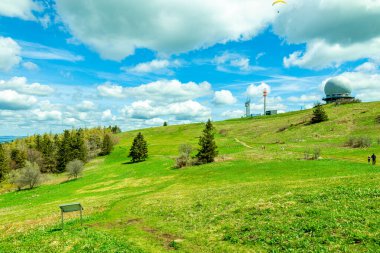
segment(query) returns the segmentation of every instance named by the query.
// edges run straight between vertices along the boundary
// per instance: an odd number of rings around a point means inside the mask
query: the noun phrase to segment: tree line
[[[0,181],[4,179],[9,175],[16,172],[21,172],[23,168],[28,167],[38,168],[40,173],[61,173],[65,171],[68,164],[72,161],[77,160],[85,163],[98,156],[108,155],[112,151],[113,147],[117,140],[114,134],[120,133],[121,129],[117,126],[111,126],[104,128],[78,129],[66,130],[61,134],[39,134],[13,141],[14,142],[0,144]]]

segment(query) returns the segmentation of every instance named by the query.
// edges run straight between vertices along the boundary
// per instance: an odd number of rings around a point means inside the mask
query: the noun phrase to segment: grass
[[[177,170],[173,168],[178,146],[183,143],[188,143],[195,147],[204,124],[197,124],[163,127],[141,130],[149,145],[150,158],[144,163],[128,164],[127,153],[136,131],[120,134],[120,142],[110,156],[93,160],[87,165],[82,178],[66,182],[63,176],[56,176],[48,183],[32,190],[14,191],[0,195],[0,252],[256,252],[377,252],[380,246],[380,169],[367,164],[367,155],[380,152],[380,146],[375,142],[380,136],[380,125],[375,123],[376,116],[380,114],[380,103],[363,103],[325,108],[331,121],[315,125],[305,125],[312,111],[303,111],[268,117],[229,120],[215,123],[217,130],[216,139],[221,157],[216,163]],[[76,213],[68,215],[65,228],[61,231],[58,204],[80,201],[85,208],[84,226],[80,226]],[[365,136],[374,140],[371,148],[350,148],[343,145],[352,136]],[[321,148],[323,160],[303,161],[304,150]]]

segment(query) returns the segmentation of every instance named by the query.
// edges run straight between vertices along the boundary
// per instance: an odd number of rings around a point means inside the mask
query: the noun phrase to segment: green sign
[[[81,225],[82,223],[82,211],[84,210],[81,204],[79,203],[71,203],[69,204],[64,204],[59,206],[61,210],[61,216],[62,228],[63,230],[64,222],[64,213],[78,211],[80,212]]]

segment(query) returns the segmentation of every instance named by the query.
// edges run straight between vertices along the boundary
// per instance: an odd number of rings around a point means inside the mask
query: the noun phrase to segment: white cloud
[[[113,115],[111,110],[109,109],[108,109],[102,112],[102,120],[105,121],[112,121],[116,120],[116,117]]]
[[[3,71],[8,71],[20,63],[21,59],[20,55],[21,49],[17,42],[10,38],[0,37],[0,70]]]
[[[8,89],[10,90],[14,90],[20,93],[31,95],[44,96],[50,95],[54,90],[51,87],[37,83],[31,83],[30,85],[25,77],[14,77],[9,80],[0,80],[0,90],[4,90]]]
[[[164,120],[160,118],[154,118],[152,119],[146,120],[144,123],[149,126],[162,126],[165,121],[166,120]]]
[[[106,83],[99,86],[97,88],[98,91],[100,96],[107,97],[109,97],[122,98],[126,96],[123,93],[123,87],[115,84],[109,83],[111,82],[106,82]]]
[[[164,59],[162,60],[156,59],[149,62],[140,63],[133,67],[127,68],[128,67],[124,67],[121,69],[127,72],[128,72],[144,74],[149,73],[160,73],[173,74],[173,72],[169,69],[172,68],[176,68],[181,66],[182,64],[177,60],[172,61]]]
[[[28,61],[29,62],[23,62],[22,65],[25,69],[32,71],[35,71],[39,69],[38,65],[32,62]]]
[[[162,105],[158,106],[152,103],[152,101],[146,100],[144,101],[138,101],[134,102],[129,106],[125,106],[121,111],[124,116],[132,118],[141,119],[151,119],[159,117],[168,116],[174,117],[176,121],[177,120],[203,120],[208,119],[211,115],[210,109],[204,106],[197,102],[190,100],[184,102],[172,103],[166,105]]]
[[[380,93],[379,89],[380,85],[380,73],[375,73],[355,72],[346,72],[341,75],[349,80],[354,93],[356,94],[358,98],[364,101],[376,101],[380,100]]]
[[[284,58],[284,67],[290,67],[295,66],[312,69],[322,69],[328,67],[337,67],[345,62],[358,60],[358,59],[378,57],[380,53],[380,37],[371,40],[359,43],[345,45],[339,44],[330,44],[323,40],[317,40],[308,43],[306,52],[297,51]]]
[[[229,90],[223,90],[219,91],[216,91],[214,94],[213,103],[217,105],[231,105],[237,102],[237,100],[232,94]]]
[[[223,112],[221,115],[222,117],[227,118],[239,118],[245,115],[245,112],[242,110],[230,110]]]
[[[47,111],[43,111],[39,109],[34,109],[36,110],[32,110],[32,113],[37,117],[35,118],[39,121],[58,121],[62,119],[62,113],[59,111],[55,110]]]
[[[98,91],[101,96],[107,97],[111,97],[122,98],[129,97],[139,99],[148,99],[153,101],[162,102],[177,102],[189,100],[205,96],[211,94],[211,86],[208,82],[204,82],[197,84],[193,82],[183,83],[177,80],[160,80],[158,81],[142,85],[135,87],[124,87],[110,83],[106,83],[97,87]]]
[[[366,62],[364,63],[359,66],[355,68],[355,71],[360,72],[370,73],[374,73],[378,70],[379,66],[376,63],[372,62]]]
[[[217,70],[219,71],[226,72],[250,72],[259,70],[263,70],[264,68],[257,66],[252,66],[250,63],[250,59],[242,55],[234,53],[224,52],[223,54],[215,57],[213,61],[217,66]]]
[[[77,110],[81,112],[85,112],[92,111],[96,109],[96,105],[91,101],[86,100],[84,101],[83,101],[79,104],[76,106]]]
[[[84,60],[84,57],[80,55],[76,55],[66,50],[58,49],[46,46],[41,44],[29,42],[21,41],[19,41],[19,43],[22,47],[22,49],[21,53],[22,57],[31,59],[54,60],[59,60],[64,61],[75,62]]]
[[[35,20],[35,18],[33,14],[33,11],[39,11],[41,10],[41,6],[39,4],[32,0],[1,0],[0,3],[0,16],[14,17],[26,20]]]
[[[321,96],[317,95],[302,95],[298,97],[294,96],[288,97],[288,101],[297,103],[302,102],[302,103],[307,102],[314,102],[319,101],[321,100]]]
[[[266,90],[269,95],[271,91],[271,87],[267,84],[263,82],[261,84],[257,85],[253,84],[249,85],[249,86],[246,91],[247,96],[252,97],[262,97],[263,95],[264,90]]]
[[[23,110],[31,108],[33,105],[37,103],[37,99],[35,97],[21,94],[13,90],[3,90],[1,91],[0,92],[0,110]]]
[[[275,33],[284,38],[290,43],[297,44],[307,43],[305,52],[300,51],[293,53],[284,59],[284,65],[287,67],[295,66],[312,69],[321,69],[329,67],[336,67],[348,61],[353,61],[361,59],[378,57],[380,50],[380,2],[377,0],[364,0],[360,1],[352,0],[347,1],[335,0],[327,1],[323,0],[307,1],[295,0],[286,5],[277,17],[273,25]]]
[[[275,14],[271,5],[262,0],[221,0],[217,1],[211,0],[195,0],[191,1],[177,0],[152,0],[146,4],[136,1],[112,0],[85,1],[69,0],[57,0],[57,11],[64,22],[75,37],[99,53],[104,58],[116,60],[120,60],[134,53],[136,48],[146,48],[166,54],[178,53],[211,46],[217,43],[224,43],[228,41],[236,41],[250,39],[264,29]]]

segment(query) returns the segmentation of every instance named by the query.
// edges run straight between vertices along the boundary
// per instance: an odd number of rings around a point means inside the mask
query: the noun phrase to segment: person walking
[[[368,164],[372,163],[371,162],[371,156],[368,156]]]
[[[373,153],[372,157],[371,155],[372,161],[372,165],[376,165],[376,155]]]

